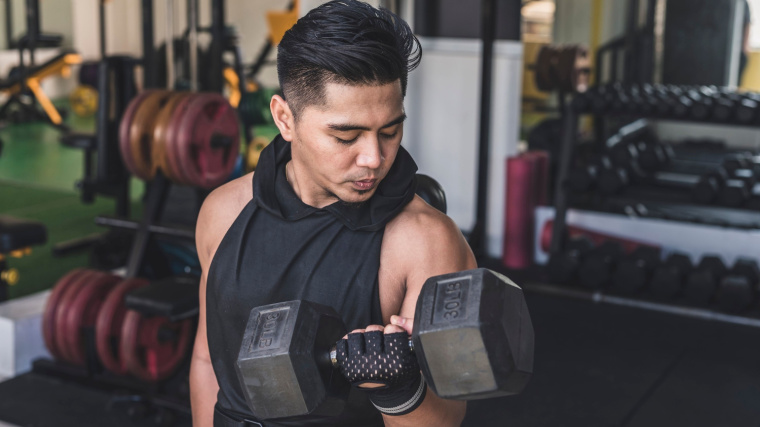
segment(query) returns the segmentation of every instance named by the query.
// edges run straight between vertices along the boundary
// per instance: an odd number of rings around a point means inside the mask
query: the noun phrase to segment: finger
[[[349,334],[347,339],[349,356],[365,354],[364,337],[364,333],[355,333],[353,332]]]
[[[343,361],[347,359],[347,342],[345,338],[340,340],[336,343],[336,359],[339,361]]]
[[[393,333],[384,335],[384,341],[385,347],[387,352],[391,354],[396,354],[396,351],[402,352],[400,354],[408,353],[411,350],[409,346],[409,336],[404,332],[399,333]]]
[[[413,324],[413,319],[407,318],[401,316],[393,315],[390,320],[392,325],[398,326],[402,328],[410,335],[412,334]]]
[[[366,354],[374,356],[378,354],[383,352],[383,330],[366,331],[364,335],[365,348]]]
[[[384,334],[406,332],[406,330],[400,326],[389,324],[384,329]]]
[[[356,333],[363,333],[364,331],[364,329],[355,329],[350,332],[351,334]],[[347,339],[348,338],[348,334],[347,334],[343,336],[343,339]]]
[[[364,332],[379,331],[383,331],[384,329],[385,328],[381,325],[370,325],[365,328]]]

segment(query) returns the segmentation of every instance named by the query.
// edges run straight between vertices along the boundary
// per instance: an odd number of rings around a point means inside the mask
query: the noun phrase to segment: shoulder
[[[471,268],[476,264],[469,246],[455,222],[451,218],[429,205],[417,195],[405,209],[387,225],[383,244],[384,248],[394,252],[392,257],[399,265],[415,270],[425,270],[425,274],[439,274]]]
[[[252,199],[252,172],[218,187],[209,194],[204,201],[200,210],[196,226],[196,245],[202,264],[212,258],[213,254],[229,228],[243,209]]]
[[[419,196],[415,196],[405,209],[386,226],[381,252],[380,283],[380,295],[384,316],[387,321],[391,314],[399,314],[404,317],[413,318],[418,296],[426,280],[433,276],[471,269],[477,266],[473,253],[458,227],[451,218],[424,202]]]

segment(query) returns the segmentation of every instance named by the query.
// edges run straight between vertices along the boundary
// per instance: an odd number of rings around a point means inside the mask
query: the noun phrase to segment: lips
[[[353,181],[354,186],[358,189],[361,190],[368,190],[370,189],[376,184],[377,180],[375,179],[365,179],[367,180],[363,180]]]

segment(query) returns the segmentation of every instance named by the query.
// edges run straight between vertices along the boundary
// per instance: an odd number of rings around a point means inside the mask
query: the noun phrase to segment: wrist
[[[373,405],[383,414],[394,416],[398,416],[407,414],[415,410],[424,401],[427,389],[427,384],[422,376],[419,372],[416,377],[407,382],[396,384],[390,387],[381,389],[364,389]]]

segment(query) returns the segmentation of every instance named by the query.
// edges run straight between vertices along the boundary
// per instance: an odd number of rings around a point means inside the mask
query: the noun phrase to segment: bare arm
[[[191,406],[192,410],[193,425],[198,427],[213,426],[213,414],[219,388],[211,363],[206,332],[206,317],[205,300],[206,278],[206,269],[204,268],[201,280],[199,300],[200,310],[197,334],[191,360],[190,375]]]
[[[404,322],[401,326],[409,333],[411,332],[417,299],[424,283],[429,277],[459,271],[476,268],[476,261],[468,245],[455,223],[449,218],[426,205],[419,206],[420,200],[414,200],[411,205],[411,211],[421,213],[411,215],[389,225],[386,231],[390,244],[388,253],[390,265],[401,265],[404,272],[405,289],[398,317],[393,316],[392,323],[397,324]],[[386,427],[399,427],[428,425],[443,426],[460,426],[466,411],[466,403],[462,401],[454,401],[441,399],[428,388],[425,399],[419,407],[410,413],[402,416],[391,416],[383,415]]]
[[[215,252],[228,229],[250,198],[251,190],[251,175],[248,174],[217,189],[206,198],[200,212],[196,227],[196,246],[202,270],[199,293],[199,317],[197,333],[191,360],[190,375],[190,389],[193,426],[198,427],[213,426],[214,407],[216,403],[219,386],[211,362],[206,329],[206,286],[209,268]]]

